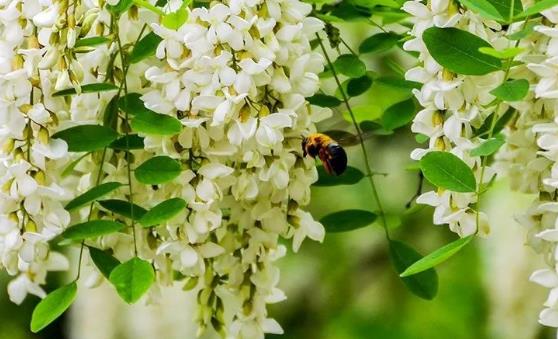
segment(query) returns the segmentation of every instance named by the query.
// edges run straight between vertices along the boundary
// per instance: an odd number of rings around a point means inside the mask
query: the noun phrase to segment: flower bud
[[[49,133],[47,129],[43,127],[40,127],[38,134],[38,141],[45,145],[49,143]]]

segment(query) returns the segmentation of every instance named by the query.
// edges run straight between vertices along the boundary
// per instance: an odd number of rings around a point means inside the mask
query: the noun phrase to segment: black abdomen
[[[347,166],[347,156],[345,150],[339,145],[335,143],[330,143],[327,147],[329,157],[328,162],[335,175],[339,175],[343,173]]]

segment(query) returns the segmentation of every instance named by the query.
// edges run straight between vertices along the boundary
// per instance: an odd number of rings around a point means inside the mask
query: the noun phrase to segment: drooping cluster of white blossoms
[[[233,338],[263,338],[264,333],[282,333],[279,323],[267,316],[266,304],[285,300],[285,294],[278,288],[279,270],[273,263],[288,250],[278,242],[280,238],[291,239],[295,253],[305,238],[322,241],[325,229],[302,208],[310,202],[310,185],[318,179],[314,160],[302,157],[301,137],[315,131],[314,124],[330,115],[330,110],[309,105],[306,99],[319,89],[318,73],[323,71],[324,58],[311,50],[310,42],[324,26],[318,19],[309,17],[312,7],[298,0],[245,0],[215,1],[204,7],[192,9],[186,21],[173,30],[159,21],[154,13],[134,6],[117,17],[106,7],[118,5],[120,1],[0,0],[0,140],[3,146],[0,158],[0,266],[16,278],[9,285],[10,299],[20,304],[28,292],[44,298],[43,288],[47,271],[68,269],[66,257],[48,248],[69,225],[93,219],[116,219],[129,225],[129,220],[117,216],[96,204],[84,206],[71,215],[63,204],[102,182],[115,181],[125,185],[110,194],[115,198],[131,201],[147,209],[171,198],[183,198],[188,205],[179,215],[154,228],[137,227],[85,241],[85,245],[109,251],[122,262],[137,256],[153,264],[158,284],[151,288],[153,298],[160,287],[174,282],[177,276],[198,293],[200,332],[208,327]],[[81,93],[83,84],[110,83],[117,86],[119,96],[138,92],[146,109],[178,119],[183,127],[174,135],[139,133],[145,147],[127,152],[109,149],[85,154],[69,152],[67,142],[51,137],[54,133],[78,125],[101,125],[116,91]],[[184,170],[171,182],[150,186],[129,177],[129,171],[151,157],[164,155],[177,160]],[[135,42],[151,30],[161,39],[154,56],[132,65],[126,64],[122,48],[132,49]],[[121,111],[114,126],[120,134],[134,132]],[[108,37],[94,46],[79,45],[79,39]],[[170,14],[183,4],[171,0],[163,9]],[[58,97],[51,94],[72,88],[76,95]],[[88,278],[89,286],[101,282],[103,275],[95,274]]]
[[[533,93],[531,100],[526,100],[517,107],[519,115],[508,130],[507,146],[499,155],[499,159],[507,169],[512,182],[512,187],[523,192],[537,194],[538,197],[524,215],[518,216],[518,221],[528,229],[528,244],[545,257],[548,268],[535,271],[531,276],[532,281],[551,289],[549,295],[539,316],[539,322],[545,326],[558,327],[558,297],[557,249],[558,233],[556,227],[558,219],[558,203],[556,199],[556,191],[558,187],[558,158],[556,138],[558,137],[558,81],[555,66],[558,52],[556,48],[558,28],[558,9],[554,8],[542,12],[544,19],[542,23],[535,26],[535,32],[521,44],[528,52],[523,59],[530,74],[526,72],[524,76],[529,77]]]
[[[496,107],[485,108],[495,99],[488,92],[503,80],[504,76],[503,72],[496,72],[481,76],[468,76],[455,74],[439,65],[430,54],[422,38],[423,31],[431,27],[456,27],[470,32],[484,39],[496,47],[508,47],[499,23],[484,20],[479,16],[462,8],[454,0],[433,0],[426,4],[420,1],[407,1],[402,8],[411,15],[414,25],[410,33],[413,38],[405,42],[404,50],[418,52],[419,65],[407,71],[405,77],[409,80],[421,83],[421,88],[414,90],[414,94],[423,109],[418,112],[411,126],[412,131],[429,137],[428,147],[416,149],[411,154],[412,159],[419,160],[429,151],[448,151],[462,159],[474,171],[477,181],[490,182],[495,171],[488,165],[482,174],[481,157],[471,156],[470,151],[479,145],[483,136],[486,140],[487,136],[476,135],[473,127],[479,128]],[[477,226],[477,211],[470,206],[477,202],[476,193],[459,193],[440,189],[427,192],[418,197],[417,203],[432,205],[435,209],[433,220],[434,224],[439,225],[447,224],[452,231],[463,237],[473,234],[485,235],[489,233],[488,219],[483,212],[479,212],[479,222]],[[505,110],[505,106],[498,109]]]

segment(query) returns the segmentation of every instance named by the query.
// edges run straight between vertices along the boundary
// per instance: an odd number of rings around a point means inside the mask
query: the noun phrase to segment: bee
[[[319,133],[313,133],[302,139],[302,145],[303,155],[314,158],[318,157],[321,161],[326,172],[331,175],[341,175],[345,170],[347,166],[347,156],[345,150],[337,142],[327,135]]]

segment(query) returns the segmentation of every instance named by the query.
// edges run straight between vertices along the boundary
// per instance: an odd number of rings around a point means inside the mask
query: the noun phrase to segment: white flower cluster
[[[481,143],[480,136],[475,136],[473,127],[479,128],[485,119],[494,111],[495,107],[485,109],[495,98],[488,93],[497,84],[502,82],[503,76],[502,71],[482,76],[468,76],[455,74],[440,66],[429,53],[422,38],[423,31],[431,27],[454,27],[466,30],[491,43],[495,47],[507,47],[499,23],[485,21],[473,13],[459,8],[457,2],[449,0],[433,0],[425,4],[420,1],[407,1],[402,8],[411,15],[414,25],[410,33],[413,37],[404,44],[405,50],[419,53],[420,65],[407,71],[405,79],[422,83],[421,89],[414,90],[415,96],[423,108],[416,116],[411,127],[412,131],[427,136],[429,140],[428,149],[414,149],[411,155],[412,159],[419,160],[429,151],[448,151],[459,157],[474,171],[478,183],[481,179],[481,157],[470,156],[470,151]],[[433,222],[437,225],[448,224],[450,229],[462,237],[476,233],[482,235],[489,233],[488,221],[484,213],[479,212],[479,225],[477,225],[477,212],[470,206],[478,201],[475,193],[459,193],[441,190],[427,192],[418,197],[417,202],[435,207]],[[494,174],[494,170],[487,166],[482,177],[483,184],[489,182]]]
[[[291,239],[295,253],[305,238],[322,241],[325,228],[301,208],[310,202],[310,185],[318,179],[314,161],[302,156],[301,137],[315,131],[315,123],[331,115],[330,110],[309,105],[305,98],[313,95],[319,88],[318,74],[323,71],[324,58],[311,50],[310,42],[323,27],[322,21],[308,16],[313,7],[298,0],[241,0],[217,1],[190,11],[187,21],[175,30],[157,22],[153,13],[134,6],[117,18],[106,7],[117,5],[119,1],[0,0],[0,140],[4,146],[0,158],[0,265],[17,278],[9,284],[10,298],[19,304],[28,292],[43,297],[46,271],[69,268],[63,255],[49,250],[49,242],[71,224],[91,219],[118,218],[97,205],[85,206],[71,217],[62,204],[106,180],[128,184],[130,169],[153,157],[165,155],[177,160],[185,169],[171,182],[153,186],[142,184],[131,177],[133,190],[124,187],[113,192],[113,197],[133,201],[147,209],[171,198],[183,198],[188,204],[182,213],[157,227],[123,231],[86,241],[86,245],[110,251],[122,262],[136,255],[154,264],[158,283],[151,292],[181,276],[198,294],[200,332],[209,326],[232,338],[263,338],[264,333],[282,333],[279,323],[267,316],[266,305],[286,299],[284,293],[277,288],[279,273],[273,262],[287,253],[285,246],[279,244],[279,238]],[[50,135],[78,124],[103,124],[103,115],[116,91],[81,94],[82,85],[99,82],[116,84],[119,96],[138,92],[147,109],[181,120],[181,131],[173,135],[143,134],[145,148],[126,152],[108,149],[86,155],[69,152],[67,143]],[[128,67],[118,55],[151,29],[161,39],[155,56]],[[80,46],[79,39],[108,36],[114,40],[93,46]],[[51,96],[54,92],[73,87],[77,94],[63,98]],[[131,127],[121,115],[114,128],[122,132]],[[88,277],[89,286],[102,282],[100,273]],[[164,10],[171,12],[183,3],[171,0]]]
[[[525,215],[518,217],[518,221],[529,229],[529,243],[534,249],[543,254],[549,268],[535,271],[531,276],[532,281],[551,289],[550,293],[539,316],[539,322],[545,326],[558,327],[558,295],[557,250],[558,233],[556,229],[558,220],[558,202],[556,202],[556,191],[558,187],[558,155],[557,151],[558,123],[557,119],[558,105],[558,75],[555,69],[555,65],[558,58],[557,37],[558,10],[555,8],[541,12],[551,25],[539,25],[534,28],[536,32],[524,42],[524,48],[529,49],[529,53],[524,59],[531,74],[527,75],[534,85],[534,98],[518,107],[519,116],[508,133],[508,147],[499,154],[500,161],[504,161],[509,170],[513,188],[526,192],[539,194]]]
[[[56,127],[58,120],[48,103],[40,100],[51,89],[44,73],[40,69],[44,60],[43,40],[49,33],[42,30],[40,24],[45,12],[52,11],[50,1],[19,1],[7,0],[0,2],[0,142],[3,146],[0,155],[0,267],[16,278],[9,283],[8,290],[10,298],[15,303],[21,303],[29,292],[42,298],[46,295],[40,285],[44,283],[48,271],[68,269],[68,263],[65,257],[59,253],[50,251],[48,242],[63,231],[70,221],[70,216],[61,202],[71,197],[60,185],[56,176],[60,162],[67,158],[67,146],[64,141],[50,138],[50,131]]]
[[[151,24],[153,31],[163,39],[156,51],[162,65],[149,67],[144,74],[151,86],[141,91],[145,106],[157,112],[180,118],[184,128],[180,134],[172,138],[145,136],[146,150],[158,154],[168,154],[187,163],[189,168],[176,180],[155,190],[147,190],[145,199],[155,203],[171,196],[182,196],[188,203],[188,213],[157,229],[155,236],[158,240],[154,260],[161,273],[179,272],[201,285],[198,296],[200,307],[198,317],[202,329],[210,324],[235,338],[263,338],[264,333],[281,333],[281,328],[273,319],[267,318],[266,304],[281,301],[286,297],[277,287],[279,272],[272,262],[285,254],[286,249],[278,243],[279,237],[292,238],[295,252],[305,237],[320,241],[324,238],[324,227],[299,207],[308,204],[310,197],[310,185],[318,178],[313,161],[301,156],[301,136],[315,130],[314,123],[328,116],[330,111],[308,105],[304,98],[314,94],[319,88],[318,74],[323,70],[323,56],[311,51],[309,42],[324,26],[318,19],[307,17],[312,7],[297,0],[264,1],[258,0],[213,2],[210,7],[193,9],[187,22],[175,31],[158,24]]]

